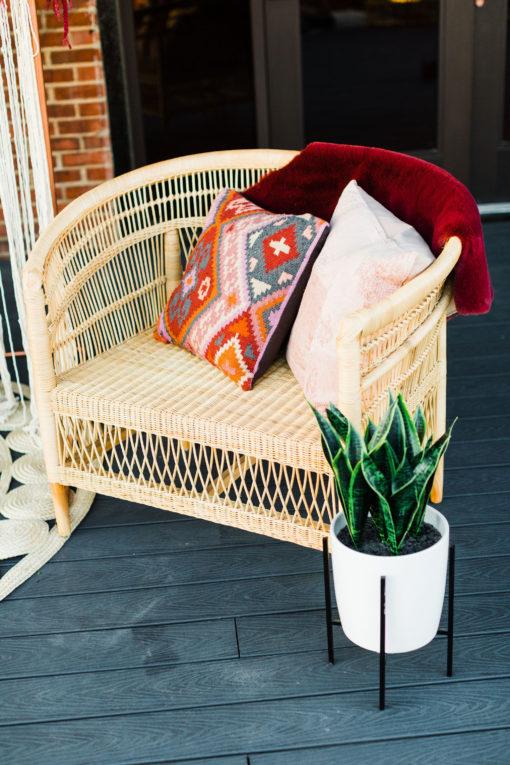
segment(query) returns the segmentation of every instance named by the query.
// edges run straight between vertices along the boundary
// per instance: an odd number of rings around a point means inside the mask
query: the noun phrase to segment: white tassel
[[[4,73],[7,86],[8,104],[5,99],[4,89],[0,87],[0,199],[8,237],[12,280],[23,347],[26,354],[31,388],[31,367],[27,333],[26,316],[22,290],[22,269],[35,242],[36,232],[40,233],[53,218],[53,206],[42,119],[34,64],[33,33],[28,0],[10,0],[11,14],[10,22],[6,4],[0,1],[0,40],[1,46],[0,73]],[[31,431],[37,422],[34,397],[31,397],[30,419],[22,396],[21,401],[26,423],[31,420]],[[32,187],[35,192],[35,204],[37,215],[37,227],[32,204]],[[10,344],[12,339],[8,323],[13,320],[6,315],[6,321]],[[15,380],[19,383],[19,373],[14,355]],[[4,395],[9,387],[2,376]],[[5,360],[4,343],[2,339],[0,351]],[[6,313],[4,297],[1,309]]]

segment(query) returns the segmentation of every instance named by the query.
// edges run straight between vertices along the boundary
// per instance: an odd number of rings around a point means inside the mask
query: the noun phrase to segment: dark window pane
[[[507,22],[507,34],[506,57],[506,74],[504,118],[503,133],[503,140],[510,141],[510,0],[509,0]]]
[[[256,145],[256,132],[249,0],[134,0],[138,63],[147,155],[149,162],[169,157],[211,150],[252,147]]]
[[[303,70],[306,141],[319,140],[353,144],[372,145],[401,150],[433,148],[437,145],[438,18],[439,0],[421,0],[417,2],[393,2],[385,0],[301,0]]]

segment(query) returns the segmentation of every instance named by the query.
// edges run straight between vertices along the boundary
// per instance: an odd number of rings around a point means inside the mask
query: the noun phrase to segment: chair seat
[[[55,414],[76,417],[81,419],[179,439],[321,472],[329,471],[322,453],[319,432],[315,420],[299,386],[284,358],[279,358],[249,392],[243,391],[212,365],[181,348],[156,341],[150,329],[60,376],[52,395],[52,406]]]

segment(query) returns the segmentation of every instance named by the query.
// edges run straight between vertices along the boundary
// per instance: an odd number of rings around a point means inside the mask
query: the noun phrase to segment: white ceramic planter
[[[437,635],[444,599],[449,543],[449,526],[443,515],[431,506],[426,506],[425,521],[436,527],[442,536],[434,545],[419,552],[400,556],[374,556],[351,549],[340,542],[337,535],[346,524],[343,512],[333,519],[330,533],[334,583],[336,599],[343,631],[352,642],[366,649],[379,652],[380,640],[380,577],[386,576],[386,653],[395,653],[411,651],[428,644]]]

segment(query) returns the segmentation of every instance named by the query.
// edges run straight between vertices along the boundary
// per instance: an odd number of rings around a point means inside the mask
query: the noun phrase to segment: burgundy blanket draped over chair
[[[268,174],[244,193],[246,197],[260,206],[273,212],[301,214],[308,212],[329,221],[342,191],[351,179],[356,179],[362,188],[402,219],[414,226],[429,244],[436,256],[448,238],[456,234],[462,241],[462,254],[454,272],[454,295],[457,312],[461,314],[479,314],[489,311],[493,297],[493,291],[486,258],[480,217],[475,200],[465,186],[444,170],[420,159],[383,149],[315,142],[310,144],[284,167]]]

